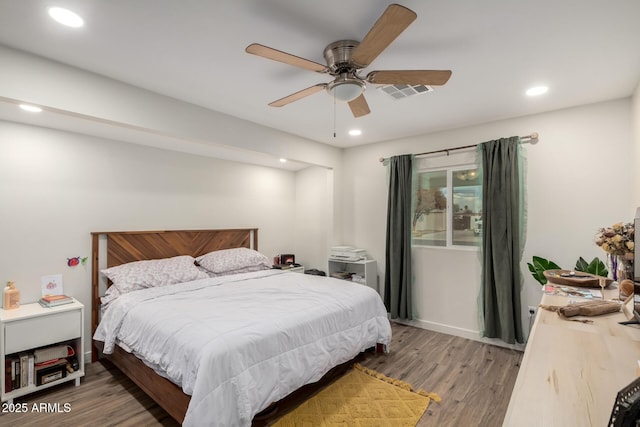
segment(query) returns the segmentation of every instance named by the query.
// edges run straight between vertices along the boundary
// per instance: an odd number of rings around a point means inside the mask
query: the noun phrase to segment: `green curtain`
[[[388,172],[389,178],[387,212],[386,249],[385,257],[386,269],[384,295],[384,303],[392,318],[412,319],[412,297],[411,228],[412,186],[413,178],[412,163],[413,155],[401,155],[388,158]]]
[[[481,298],[482,302],[483,336],[490,338],[498,338],[508,343],[524,342],[521,313],[521,289],[523,280],[520,268],[520,262],[522,255],[522,242],[523,216],[520,157],[520,137],[510,137],[479,144],[479,158],[483,171],[483,225]]]

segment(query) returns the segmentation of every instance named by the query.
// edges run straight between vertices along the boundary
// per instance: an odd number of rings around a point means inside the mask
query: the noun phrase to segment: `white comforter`
[[[93,338],[105,342],[104,353],[111,353],[116,343],[132,351],[152,367],[177,384],[192,397],[183,426],[249,426],[255,414],[305,384],[317,381],[332,367],[349,360],[361,351],[378,343],[388,345],[392,336],[386,312],[378,293],[366,286],[326,277],[270,270],[201,280],[163,287],[146,289],[125,294],[109,304]]]

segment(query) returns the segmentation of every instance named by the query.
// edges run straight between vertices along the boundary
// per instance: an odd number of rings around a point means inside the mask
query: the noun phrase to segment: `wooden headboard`
[[[177,230],[155,231],[95,232],[91,233],[92,239],[92,337],[97,327],[100,304],[99,275],[101,262],[99,245],[101,236],[106,236],[106,264],[107,268],[135,261],[166,258],[182,255],[189,255],[196,257],[217,250],[244,247],[258,250],[258,229],[253,227],[248,229]],[[97,349],[92,346],[92,359],[97,361]]]

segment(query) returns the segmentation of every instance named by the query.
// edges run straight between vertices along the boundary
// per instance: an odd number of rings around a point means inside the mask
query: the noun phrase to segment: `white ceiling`
[[[365,94],[372,114],[354,120],[347,105],[335,102],[323,91],[281,108],[267,107],[268,103],[311,85],[330,81],[330,77],[244,53],[245,46],[256,42],[324,64],[322,53],[325,45],[340,39],[361,40],[390,2],[379,0],[242,0],[230,1],[190,0],[28,0],[0,0],[0,44],[46,57],[207,108],[337,147],[348,147],[629,96],[640,81],[640,0],[496,0],[436,1],[414,0],[398,2],[416,12],[419,18],[364,71],[391,69],[452,69],[451,81],[430,93],[395,101],[370,84]],[[70,8],[84,17],[86,26],[78,30],[62,27],[48,18],[47,8],[54,5]],[[528,87],[541,84],[549,86],[548,94],[530,99],[523,94]],[[355,126],[364,132],[354,139],[345,132]]]

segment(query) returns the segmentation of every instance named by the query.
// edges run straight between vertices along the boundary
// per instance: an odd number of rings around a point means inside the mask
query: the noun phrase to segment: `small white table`
[[[333,273],[348,272],[354,274],[359,278],[351,281],[366,285],[379,292],[378,286],[377,267],[376,261],[372,259],[352,261],[332,259],[328,259],[328,276],[335,277]]]
[[[0,362],[0,378],[1,400],[12,403],[14,398],[18,397],[68,381],[74,380],[77,387],[80,383],[80,379],[84,374],[84,305],[74,299],[74,302],[50,308],[43,307],[38,303],[25,304],[16,309],[8,310],[0,309]],[[74,347],[79,365],[77,370],[68,374],[63,378],[41,385],[32,384],[9,391],[5,390],[6,357],[24,354],[33,354],[33,350],[55,344],[69,344]]]

